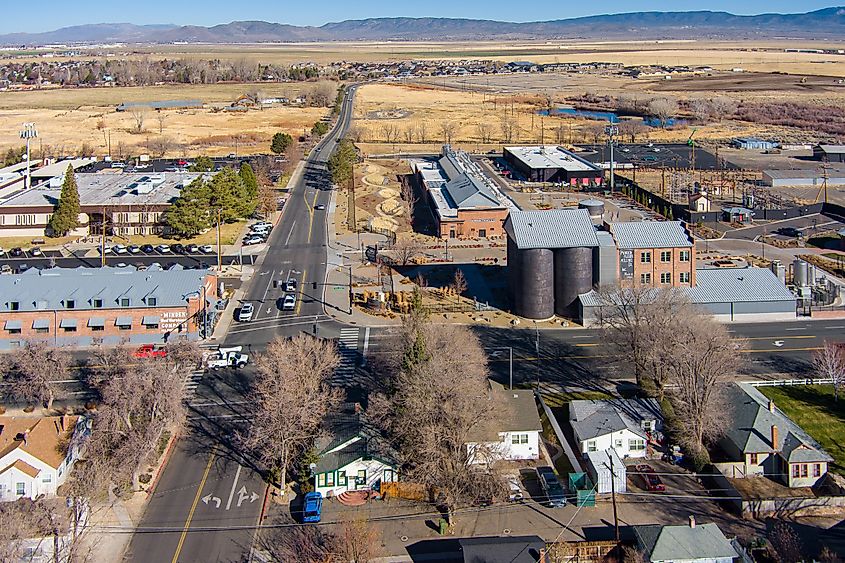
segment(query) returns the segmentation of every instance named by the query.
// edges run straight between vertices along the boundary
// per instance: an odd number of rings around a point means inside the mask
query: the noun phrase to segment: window
[[[19,328],[11,328],[7,329],[8,334],[13,335],[17,334],[21,334],[22,330]]]
[[[147,305],[153,307],[157,305],[157,298],[155,297],[148,297],[146,301],[147,301]]]
[[[758,454],[756,453],[753,453],[749,454],[749,463],[753,465],[757,465],[758,463]]]
[[[688,250],[683,250],[679,252],[679,261],[682,262],[689,262],[690,260],[690,251]]]
[[[35,328],[34,331],[37,334],[48,334],[49,332],[49,328]]]
[[[317,475],[317,486],[320,487],[325,487],[326,485],[326,474],[322,473]]]
[[[14,311],[18,311],[20,308],[20,303],[16,301],[14,301],[9,303],[9,310]]]
[[[800,473],[800,469],[799,464],[793,464],[792,467],[792,477],[795,478],[799,477]]]
[[[821,464],[815,463],[817,464],[813,464],[813,477],[820,477],[821,475]]]
[[[344,471],[338,471],[337,476],[337,482],[338,486],[347,486],[347,479],[346,472]]]
[[[679,275],[679,279],[680,283],[690,283],[690,273],[688,272],[680,272]]]
[[[64,326],[63,329],[65,333],[73,333],[77,332],[77,327],[75,326]]]
[[[641,263],[651,263],[651,252],[641,252],[640,259]]]
[[[132,325],[130,324],[122,324],[124,325],[119,325],[118,327],[120,331],[128,331],[132,329]]]
[[[386,482],[394,482],[395,480],[395,472],[391,469],[385,469],[383,473],[383,481]]]
[[[801,464],[801,477],[807,477],[808,475],[808,464]]]
[[[358,470],[356,478],[356,484],[357,486],[366,485],[367,479],[367,474],[366,470],[361,469],[363,470]]]
[[[596,441],[588,441],[587,444],[587,451],[590,452],[596,452],[597,448]]]
[[[19,482],[17,483],[16,484],[16,494],[18,495],[22,495],[26,494],[25,491],[25,483],[23,482]]]
[[[75,307],[75,300],[66,300],[65,303],[66,308],[69,309],[74,309]]]
[[[104,326],[91,326],[90,329],[93,332],[103,332],[105,328]]]
[[[52,481],[52,475],[48,473],[42,478],[42,483],[51,483]]]
[[[671,262],[672,258],[672,255],[671,251],[661,251],[660,256],[660,261],[664,263],[666,263]]]
[[[615,439],[614,444],[614,448],[617,449],[621,449],[623,446],[623,441],[620,437],[620,439]]]
[[[486,238],[487,236],[487,230],[485,229],[479,229],[478,234],[479,238]]]
[[[103,300],[101,299],[93,299],[93,307],[96,308],[102,308],[103,306]]]
[[[153,324],[149,324],[145,325],[145,328],[148,330],[158,330],[159,328],[159,324],[157,323]]]
[[[645,450],[645,441],[642,439],[629,439],[629,451],[641,451]]]
[[[527,444],[528,442],[528,435],[526,434],[514,434],[511,436],[512,442],[512,444]]]
[[[654,431],[656,426],[656,425],[654,420],[642,420],[641,423],[641,427],[643,430],[650,431]]]
[[[660,283],[663,284],[671,284],[671,273],[665,272],[660,274]]]
[[[651,273],[642,273],[641,276],[641,280],[640,278],[641,284],[642,284],[646,285],[651,284]]]
[[[331,487],[335,486],[335,476],[334,472],[329,472],[325,474],[326,476],[326,485],[327,487]]]
[[[128,298],[121,298],[120,301],[120,306],[123,307],[129,307],[130,305],[130,299]]]

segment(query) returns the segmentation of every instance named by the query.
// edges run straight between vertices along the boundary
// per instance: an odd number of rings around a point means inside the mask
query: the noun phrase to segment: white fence
[[[802,379],[791,379],[781,380],[759,381],[747,381],[743,383],[756,387],[785,386],[812,385],[829,385],[834,383],[833,378],[806,378]]]

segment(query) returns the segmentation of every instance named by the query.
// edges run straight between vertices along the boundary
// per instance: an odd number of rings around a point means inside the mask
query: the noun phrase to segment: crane
[[[697,128],[693,128],[691,133],[687,140],[687,145],[691,147],[690,166],[691,171],[694,175],[695,169],[695,142],[693,138],[697,131]]]

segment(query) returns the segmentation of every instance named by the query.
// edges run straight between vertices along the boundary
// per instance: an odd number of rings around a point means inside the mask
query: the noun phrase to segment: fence
[[[793,386],[804,385],[829,385],[834,383],[833,378],[805,378],[803,379],[773,380],[763,381],[752,381],[742,382],[755,387]]]
[[[381,246],[380,249],[387,249],[395,244],[397,236],[396,233],[390,230],[373,226],[368,224],[362,226],[362,230],[375,234],[378,234],[387,237],[388,241],[388,246]]]

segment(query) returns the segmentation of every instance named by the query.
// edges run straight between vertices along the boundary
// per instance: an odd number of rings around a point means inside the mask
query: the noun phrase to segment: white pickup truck
[[[240,368],[246,366],[249,360],[249,356],[242,353],[242,346],[226,348],[220,348],[209,355],[206,360],[206,367],[210,369],[231,368],[229,367]]]

